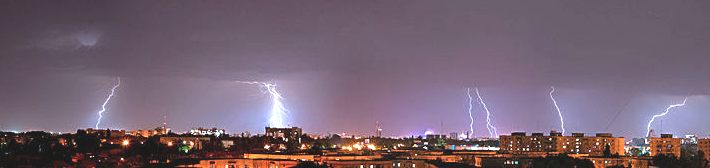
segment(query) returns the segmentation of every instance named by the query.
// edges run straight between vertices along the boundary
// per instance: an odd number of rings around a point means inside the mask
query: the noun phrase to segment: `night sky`
[[[647,121],[671,104],[679,103],[689,95],[687,106],[677,108],[654,123],[655,130],[677,134],[697,134],[704,137],[710,134],[710,23],[710,1],[697,0],[683,1],[646,0],[642,1],[597,0],[593,1],[559,0],[489,1],[485,0],[409,1],[388,0],[378,1],[272,1],[268,0],[248,1],[92,1],[6,1],[0,2],[0,130],[24,130],[73,131],[94,126],[98,111],[116,77],[121,77],[122,83],[104,116],[102,126],[117,129],[148,129],[160,126],[166,114],[170,127],[179,132],[195,127],[221,127],[232,133],[247,131],[261,134],[267,123],[271,100],[258,86],[241,84],[234,81],[271,81],[277,84],[290,111],[288,121],[310,133],[337,133],[374,134],[376,121],[381,121],[385,136],[419,135],[427,130],[447,132],[461,132],[468,129],[466,87],[478,87],[492,114],[492,119],[500,134],[508,134],[513,131],[544,132],[559,128],[559,120],[548,94],[551,85],[557,88],[556,97],[564,116],[567,132],[611,132],[619,136],[640,137],[645,135]],[[476,136],[487,136],[485,114],[480,105],[474,104]]]

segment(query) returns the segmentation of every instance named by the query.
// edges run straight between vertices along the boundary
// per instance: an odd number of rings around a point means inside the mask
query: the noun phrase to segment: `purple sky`
[[[122,84],[104,117],[103,125],[110,128],[141,129],[158,127],[167,114],[170,126],[179,132],[194,127],[221,127],[232,133],[246,131],[261,133],[267,122],[270,99],[255,86],[232,82],[238,80],[272,81],[277,83],[290,111],[289,123],[312,133],[348,133],[373,134],[376,121],[381,121],[385,135],[421,134],[428,129],[441,132],[440,122],[444,121],[444,132],[460,132],[468,129],[465,87],[478,87],[492,112],[494,124],[502,135],[515,131],[541,132],[559,128],[559,121],[547,93],[551,84],[557,87],[557,100],[564,114],[567,132],[611,132],[619,136],[638,137],[645,135],[646,123],[653,114],[661,113],[668,105],[681,102],[684,96],[691,95],[688,104],[655,121],[654,128],[676,134],[710,135],[710,97],[706,96],[710,91],[710,1],[623,1],[613,0],[591,1],[484,1],[474,0],[454,1],[269,1],[28,1],[5,1],[0,8],[0,130],[35,130],[70,131],[94,126],[98,111],[115,77],[121,76]],[[486,136],[484,111],[478,105],[474,106],[476,135]]]

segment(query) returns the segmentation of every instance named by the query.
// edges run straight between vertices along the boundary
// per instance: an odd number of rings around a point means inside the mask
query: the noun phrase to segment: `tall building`
[[[650,150],[649,152],[650,156],[654,156],[663,154],[664,155],[673,155],[677,157],[680,157],[681,149],[681,138],[673,138],[673,134],[661,134],[661,137],[648,137]]]
[[[624,137],[613,137],[612,134],[606,133],[598,133],[594,136],[586,136],[582,133],[573,133],[572,136],[564,136],[556,132],[551,132],[549,136],[546,136],[542,133],[533,133],[528,137],[525,132],[516,132],[509,135],[504,135],[500,136],[500,151],[506,153],[529,153],[533,152],[546,153],[559,153],[582,154],[588,154],[592,156],[604,156],[604,150],[608,147],[611,154],[625,155],[624,144]]]
[[[376,137],[381,137],[382,135],[382,129],[379,121],[377,121],[376,124]]]
[[[697,144],[698,150],[703,152],[705,156],[706,160],[708,158],[710,158],[710,139],[706,138],[702,138],[704,139],[699,139],[697,140]]]

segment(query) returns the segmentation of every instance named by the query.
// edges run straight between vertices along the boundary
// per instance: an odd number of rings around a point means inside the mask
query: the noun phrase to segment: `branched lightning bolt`
[[[474,119],[472,111],[473,109],[473,98],[470,93],[471,88],[466,88],[468,100],[468,109],[469,117],[471,121],[469,125],[470,129],[470,133],[473,138],[474,134]]]
[[[491,122],[491,116],[490,112],[482,98],[479,92],[478,88],[475,88],[475,92],[480,103],[486,112],[486,119],[487,125],[486,125],[489,132],[491,138],[495,138],[498,137],[497,128],[492,125]]]
[[[564,120],[560,109],[555,98],[554,98],[553,94],[555,91],[555,87],[553,86],[551,86],[551,91],[549,92],[550,98],[552,101],[555,108],[558,113],[560,120],[561,124],[562,134],[566,133],[565,132],[564,124]]]
[[[264,82],[248,81],[239,81],[237,82],[248,84],[254,84],[261,85],[265,89],[267,93],[269,93],[272,99],[272,105],[271,112],[269,120],[269,126],[279,128],[285,128],[286,126],[284,118],[287,116],[288,109],[284,106],[283,99],[284,99],[281,95],[276,88],[276,84]]]
[[[650,134],[651,125],[655,119],[655,118],[659,117],[664,116],[669,113],[672,108],[678,107],[685,106],[686,103],[688,99],[689,98],[685,97],[682,103],[678,104],[674,104],[667,107],[664,112],[660,114],[654,115],[648,123],[647,128],[647,133],[646,137],[648,137]]]
[[[101,109],[102,110],[98,111],[98,117],[99,115],[97,122],[95,126],[96,129],[99,129],[99,125],[103,116],[102,115],[107,109],[106,110],[106,106],[114,95],[117,88],[120,86],[121,82],[120,77],[117,77],[116,80],[116,84],[111,88],[110,93],[104,102],[101,106]]]

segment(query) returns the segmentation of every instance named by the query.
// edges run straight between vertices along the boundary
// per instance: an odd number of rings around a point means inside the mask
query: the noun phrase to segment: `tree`
[[[563,154],[564,155],[551,156],[547,156],[549,157],[535,159],[533,162],[533,167],[538,168],[570,168],[574,167],[579,168],[593,168],[594,164],[589,160],[585,159],[576,159]]]
[[[610,145],[608,144],[606,144],[604,149],[603,152],[603,157],[610,158],[611,156]]]
[[[697,156],[700,163],[698,164],[702,167],[703,167],[709,164],[707,158],[705,157],[706,155],[703,151],[699,150]]]
[[[679,168],[683,167],[681,162],[679,159],[672,155],[665,155],[661,154],[653,157],[652,162],[653,160],[653,165],[662,168]]]
[[[687,167],[698,168],[706,167],[704,166],[707,165],[707,162],[705,158],[705,154],[703,151],[699,150],[697,150],[697,153],[693,156],[689,158],[684,158],[685,161],[686,159],[688,163]]]
[[[98,151],[101,143],[99,138],[94,135],[90,135],[85,133],[86,132],[78,132],[76,142],[78,151],[82,152],[83,153],[94,153]]]
[[[629,151],[630,155],[633,156],[641,156],[642,154],[642,150],[638,148],[631,148]]]

